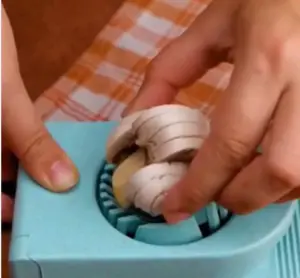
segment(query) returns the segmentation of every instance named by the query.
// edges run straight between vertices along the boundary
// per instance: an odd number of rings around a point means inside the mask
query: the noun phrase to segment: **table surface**
[[[107,23],[124,0],[89,0],[85,1],[79,0],[65,1],[41,0],[20,0],[16,1],[6,0],[2,0],[3,4],[6,10],[13,29],[18,52],[19,61],[21,73],[29,94],[34,101],[37,98],[63,74],[91,44],[96,36]]]

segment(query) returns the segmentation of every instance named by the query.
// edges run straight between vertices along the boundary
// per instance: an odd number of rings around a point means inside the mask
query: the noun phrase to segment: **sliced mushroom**
[[[135,207],[139,208],[148,213],[154,216],[156,216],[161,213],[158,208],[158,203],[154,201],[156,201],[157,197],[171,188],[175,184],[183,177],[187,170],[187,164],[183,163],[167,163],[151,164],[137,171],[128,181],[126,188],[128,190],[127,194],[127,198],[130,203],[134,204]]]
[[[151,138],[161,131],[161,130],[173,125],[188,123],[194,123],[199,126],[200,134],[206,135],[207,131],[207,126],[202,127],[204,121],[200,118],[200,114],[198,111],[180,112],[172,111],[172,112],[157,116],[152,118],[142,125],[140,127],[137,134],[136,144],[141,146],[145,145],[147,141],[151,140]]]
[[[167,190],[162,192],[153,200],[153,202],[151,206],[151,215],[155,217],[156,216],[158,216],[162,214],[162,204],[167,194]],[[173,183],[176,184],[179,180]]]
[[[135,140],[135,134],[132,127],[133,124],[143,112],[144,111],[139,111],[121,120],[121,122],[111,135],[108,140],[106,150],[107,148],[106,158],[109,163],[117,163],[121,160],[120,158],[121,154],[131,147],[134,144]]]
[[[179,182],[183,175],[166,175],[158,179],[154,179],[148,184],[143,187],[138,193],[135,198],[133,204],[134,202],[135,207],[139,208],[151,215],[156,216],[160,215],[162,211],[161,208],[161,204],[166,194],[166,192],[178,182]]]
[[[181,138],[176,138],[166,142],[158,147],[153,149],[148,150],[149,159],[153,162],[176,161],[191,161],[194,157],[197,151],[201,146],[203,142],[203,139],[199,137],[185,137]]]
[[[179,109],[176,107],[164,113],[152,117],[139,126],[136,135],[136,143],[138,146],[146,148],[151,162],[169,161],[181,159],[183,155],[187,158],[186,154],[188,153],[188,158],[192,159],[195,152],[201,145],[204,139],[209,133],[210,128],[208,120],[197,110],[193,109]],[[141,118],[145,118],[143,113],[137,120],[139,122]],[[134,122],[133,127],[135,126],[136,122]]]
[[[128,200],[127,195],[128,195],[128,191],[127,187],[133,175],[141,169],[146,165],[146,152],[142,149],[140,149],[131,155],[118,166],[115,171],[112,178],[112,182],[113,192],[116,199],[118,203],[121,207],[126,207],[131,204]]]
[[[171,105],[163,105],[151,108],[143,111],[143,113],[134,121],[133,126],[133,131],[136,135],[139,131],[139,128],[143,126],[145,124],[150,120],[158,116],[169,113],[177,113],[179,114],[190,113],[192,114],[197,112],[197,110],[191,108],[183,105],[169,104]]]
[[[116,199],[120,206],[125,208],[133,205],[154,216],[156,216],[161,213],[161,203],[167,191],[183,177],[187,170],[188,164],[193,158],[206,137],[209,133],[209,122],[200,111],[181,105],[163,105],[134,113],[130,116],[123,119],[119,126],[111,136],[107,145],[107,160],[118,164],[112,180],[113,186],[113,191]],[[119,158],[121,153],[126,156],[125,160]],[[133,146],[139,150],[129,149]]]

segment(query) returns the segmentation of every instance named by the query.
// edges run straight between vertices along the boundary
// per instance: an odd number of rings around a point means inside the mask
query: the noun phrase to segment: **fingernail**
[[[176,224],[187,219],[191,217],[191,215],[187,213],[178,212],[172,213],[168,213],[168,212],[164,214],[164,217],[166,221],[170,224]]]
[[[170,191],[166,196],[163,203],[163,213],[165,218],[168,223],[173,224],[183,221],[192,216],[187,212],[182,211],[181,204],[181,196],[180,191],[176,188],[174,188],[170,190]]]
[[[70,189],[77,183],[78,178],[78,174],[75,168],[70,165],[66,162],[62,161],[57,161],[52,165],[50,173],[50,177],[52,186],[54,190],[63,191]]]

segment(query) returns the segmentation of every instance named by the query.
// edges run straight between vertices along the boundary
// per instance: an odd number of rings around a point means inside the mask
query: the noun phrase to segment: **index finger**
[[[204,11],[184,33],[165,48],[150,64],[146,73],[144,82],[136,97],[130,104],[123,114],[125,116],[134,112],[156,106],[171,103],[181,88],[188,86],[204,75],[209,69],[214,67],[227,58],[227,49],[220,49],[220,39],[225,31],[219,26],[227,26],[228,14],[232,9],[228,8],[224,9],[220,9],[219,5],[213,3]]]
[[[274,74],[270,71],[260,67],[256,60],[248,55],[249,59],[243,61],[241,60],[236,64],[230,84],[215,110],[211,124],[211,132],[191,164],[189,169],[183,180],[172,188],[164,202],[164,215],[169,222],[177,222],[178,215],[190,215],[202,208],[209,202],[215,200],[219,194],[226,185],[247,163],[256,149],[262,138],[272,116],[281,93],[281,84],[279,78],[274,78]]]

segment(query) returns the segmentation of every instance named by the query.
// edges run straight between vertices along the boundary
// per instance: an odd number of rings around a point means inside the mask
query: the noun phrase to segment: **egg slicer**
[[[10,253],[10,264],[13,278],[128,278],[136,277],[151,278],[180,278],[184,277],[195,278],[300,278],[300,201],[273,205],[248,215],[241,216],[233,215],[225,209],[214,204],[209,205],[187,220],[175,225],[168,225],[159,217],[153,218],[133,208],[125,211],[118,206],[112,194],[111,179],[115,166],[105,162],[105,149],[107,138],[118,122],[86,123],[67,123],[57,122],[46,125],[54,138],[67,153],[78,167],[81,176],[78,185],[71,191],[59,194],[50,192],[39,187],[21,168],[18,177],[18,186],[16,194],[16,202]]]

